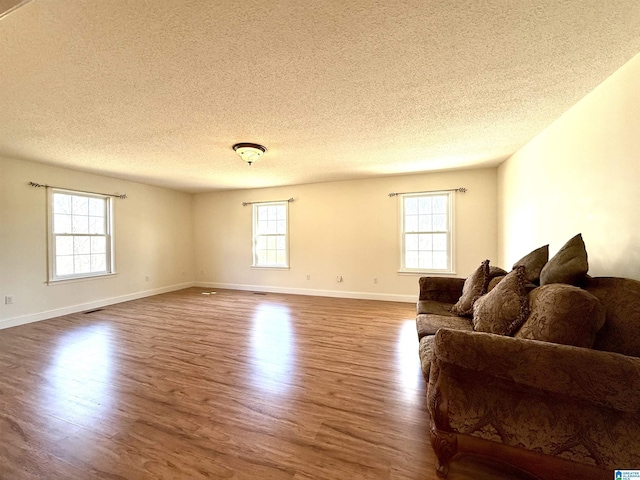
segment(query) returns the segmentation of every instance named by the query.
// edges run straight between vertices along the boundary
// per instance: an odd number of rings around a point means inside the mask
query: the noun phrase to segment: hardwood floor
[[[92,313],[80,313],[0,331],[0,479],[223,479],[435,479],[435,458],[429,443],[429,421],[417,351],[413,304],[229,291],[220,291],[215,295],[202,295],[202,289],[195,288],[111,306]],[[517,478],[468,459],[453,463],[449,480]]]

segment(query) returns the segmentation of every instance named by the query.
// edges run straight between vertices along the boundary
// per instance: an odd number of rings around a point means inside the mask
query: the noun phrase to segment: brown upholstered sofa
[[[462,454],[482,455],[521,469],[542,479],[611,479],[615,469],[640,469],[640,281],[610,277],[590,278],[582,264],[579,274],[567,277],[545,274],[540,282],[540,269],[525,258],[508,274],[503,276],[486,262],[468,279],[421,277],[417,321],[420,359],[424,376],[428,383],[428,406],[432,418],[431,442],[438,459],[437,470],[440,476],[447,476],[450,462]],[[479,290],[469,292],[474,275]],[[460,305],[466,294],[467,305]]]

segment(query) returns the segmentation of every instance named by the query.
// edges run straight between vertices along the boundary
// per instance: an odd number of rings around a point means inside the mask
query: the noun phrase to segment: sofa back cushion
[[[611,277],[596,277],[587,279],[585,289],[598,298],[604,304],[606,311],[606,323],[597,336],[594,348],[632,356],[640,357],[640,281],[625,278]]]
[[[551,284],[536,288],[529,293],[530,316],[514,336],[520,338],[544,341],[555,343],[589,348],[593,346],[597,332],[601,329],[605,322],[605,307],[595,296],[580,288],[564,284]]]

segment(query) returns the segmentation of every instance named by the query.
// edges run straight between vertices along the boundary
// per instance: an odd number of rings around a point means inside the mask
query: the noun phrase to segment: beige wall
[[[549,243],[552,256],[571,236],[581,232],[587,248],[591,275],[612,275],[640,279],[640,136],[640,54],[630,61],[528,144],[498,168],[499,246],[501,262],[508,265],[538,246]]]
[[[420,191],[467,187],[468,193],[456,193],[455,260],[456,277],[469,275],[485,257],[494,260],[497,256],[497,169],[474,170],[379,178],[374,179],[202,194],[194,195],[195,271],[197,283],[204,286],[264,290],[322,295],[416,301],[418,275],[399,275],[398,198],[388,198],[388,192]],[[252,249],[251,243],[252,208],[242,206],[242,202],[282,200],[292,197],[296,200],[290,204],[290,271],[251,269]],[[343,275],[343,283],[336,282],[336,275]],[[378,284],[373,284],[373,277],[378,277]]]
[[[0,301],[0,328],[134,298],[191,285],[193,278],[193,263],[191,195],[160,188],[23,161],[0,157]],[[47,286],[47,265],[46,192],[44,188],[34,188],[27,185],[29,181],[73,189],[111,193],[127,193],[127,200],[114,199],[116,276]],[[14,295],[14,305],[4,305],[5,295]]]

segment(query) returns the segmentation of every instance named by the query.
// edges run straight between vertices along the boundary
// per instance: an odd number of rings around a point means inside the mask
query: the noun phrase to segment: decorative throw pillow
[[[527,282],[536,283],[540,280],[540,274],[543,268],[549,259],[549,245],[544,246],[534,250],[516,262],[513,266],[513,270],[518,266],[524,266]]]
[[[492,278],[488,284],[487,293],[492,291],[498,284],[501,280],[505,278],[505,275],[500,275],[502,276],[497,276]]]
[[[493,279],[500,276],[504,276],[508,273],[503,269],[502,268],[495,266],[491,265],[490,264],[488,278],[489,276],[489,281]]]
[[[531,313],[529,317],[519,330],[514,336],[518,338],[530,339],[589,348],[593,346],[596,334],[601,329],[605,322],[605,309],[602,303],[594,296],[582,289],[571,285],[561,284],[552,284],[539,287],[529,293],[529,301]]]
[[[452,307],[451,311],[459,316],[470,315],[473,313],[473,304],[476,300],[478,298],[486,293],[489,280],[489,273],[490,269],[489,264],[489,260],[484,260],[475,272],[466,279],[463,286],[462,295],[456,304]]]
[[[476,301],[473,307],[473,323],[475,331],[493,333],[503,335],[509,335],[518,330],[529,314],[526,285],[525,270],[524,266],[519,266],[507,275],[488,293]]]
[[[561,283],[573,285],[581,285],[585,278],[588,268],[587,252],[581,234],[578,234],[567,242],[543,268],[540,274],[540,285],[544,285],[556,283]]]

